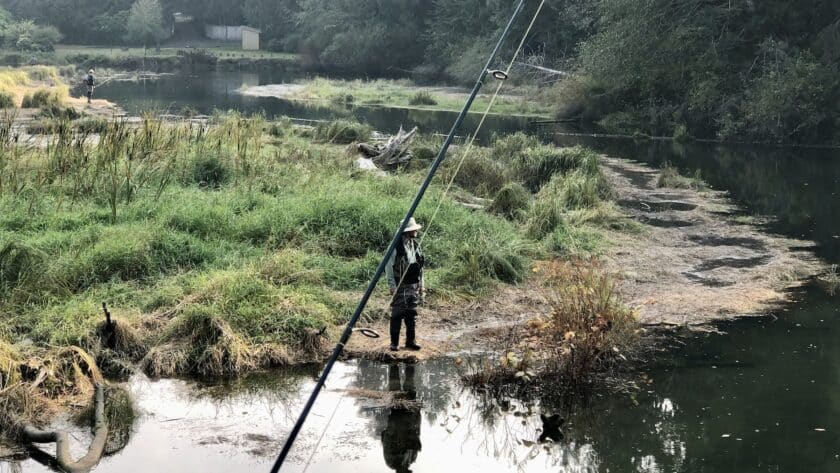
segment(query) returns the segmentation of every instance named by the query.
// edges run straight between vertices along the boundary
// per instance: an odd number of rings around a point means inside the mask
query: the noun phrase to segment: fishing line
[[[339,407],[345,396],[346,390],[344,391],[340,397],[337,402],[333,411],[324,428],[309,457],[305,465],[302,473],[306,473],[325,435],[337,412]]]
[[[422,234],[420,239],[421,245],[426,235],[428,235],[429,231],[453,185],[466,159],[472,151],[477,136],[498,97],[500,91],[514,64],[544,5],[546,0],[542,0],[538,7],[509,64],[504,72],[505,79],[500,80],[474,132],[470,138],[466,149],[463,154],[438,203],[427,226],[427,230]]]
[[[285,461],[335,363],[348,342],[353,330],[369,300],[398,242],[401,243],[401,239],[409,220],[414,214],[432,181],[446,154],[458,129],[462,124],[483,83],[483,81],[524,5],[525,0],[520,0],[517,5],[499,39],[488,59],[486,65],[481,71],[472,91],[443,144],[439,153],[432,163],[426,176],[397,230],[393,236],[384,255],[366,289],[353,315],[346,326],[339,341],[336,345],[302,411],[285,442],[279,455],[271,470],[272,473],[277,473]]]
[[[466,148],[459,161],[453,174],[443,192],[433,213],[426,226],[426,230],[420,236],[419,246],[421,247],[433,224],[459,173],[465,161],[472,151],[476,138],[484,124],[489,113],[496,101],[503,85],[514,65],[516,60],[522,49],[526,40],[532,29],[544,5],[546,0],[541,1],[529,25],[507,67],[505,71],[492,71],[492,74],[499,82],[474,132],[471,136]],[[396,287],[400,287],[407,272],[403,272],[402,276]],[[391,299],[391,303],[396,296],[396,292]]]

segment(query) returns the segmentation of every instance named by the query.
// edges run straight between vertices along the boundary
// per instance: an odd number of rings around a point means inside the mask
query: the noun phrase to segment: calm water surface
[[[257,73],[223,72],[206,72],[165,76],[157,79],[137,82],[111,82],[97,89],[98,96],[115,102],[134,115],[150,110],[179,114],[186,108],[205,114],[211,113],[215,110],[238,110],[248,113],[263,113],[268,119],[284,116],[314,120],[329,120],[341,118],[353,118],[370,124],[378,131],[394,133],[402,126],[407,129],[417,126],[421,132],[447,133],[451,128],[456,114],[452,112],[436,112],[376,107],[329,107],[312,103],[296,102],[270,97],[259,97],[244,95],[240,91],[249,87],[272,84],[294,83],[309,77],[300,72],[276,72],[265,71]],[[494,130],[514,130],[527,128],[530,119],[522,117],[503,117],[490,115],[486,121],[481,138],[488,138]],[[465,130],[474,130],[479,120],[478,114],[470,114],[465,121]]]
[[[414,472],[471,471],[497,472],[796,473],[840,471],[840,296],[830,296],[814,286],[796,292],[795,301],[772,316],[719,325],[723,334],[685,335],[645,373],[652,381],[633,398],[625,395],[597,395],[583,405],[558,405],[547,401],[510,399],[499,402],[463,390],[457,383],[457,369],[451,358],[409,366],[358,361],[341,364],[315,407],[287,471],[332,472],[389,472],[405,467]],[[103,461],[97,472],[185,471],[224,472],[267,471],[313,382],[318,369],[255,375],[232,384],[211,386],[176,380],[151,381],[139,376],[129,383],[142,413],[128,447]],[[714,188],[728,191],[747,213],[774,217],[767,230],[818,242],[817,253],[829,262],[840,263],[840,207],[837,194],[840,181],[840,153],[835,151],[649,142],[555,136],[557,144],[586,144],[608,154],[658,165],[668,161],[691,173],[698,169]],[[281,100],[244,97],[235,92],[246,79],[263,85],[279,78],[216,73],[210,77],[170,78],[155,82],[109,84],[101,93],[132,108],[231,108],[307,118],[332,118],[335,111],[298,106]],[[421,125],[423,131],[447,132],[454,115],[357,108],[348,112],[388,132],[399,126]],[[419,412],[387,408],[381,400],[358,398],[358,390],[403,392],[423,407]],[[560,443],[539,444],[540,413],[560,413],[567,421]],[[32,459],[0,464],[0,471],[47,471]],[[512,131],[527,124],[500,119],[487,130]]]

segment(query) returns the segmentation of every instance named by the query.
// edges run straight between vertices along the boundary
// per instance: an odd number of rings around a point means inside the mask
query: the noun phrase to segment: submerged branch
[[[97,384],[95,390],[94,435],[87,454],[75,462],[70,452],[70,438],[68,432],[58,431],[45,431],[26,425],[22,428],[21,433],[23,440],[32,443],[56,443],[56,462],[61,469],[69,473],[86,473],[95,467],[102,458],[104,451],[108,434],[108,426],[104,413],[104,389],[102,384]]]

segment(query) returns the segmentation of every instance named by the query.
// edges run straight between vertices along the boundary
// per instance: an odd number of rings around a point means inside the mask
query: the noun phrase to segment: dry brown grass
[[[52,350],[41,360],[38,369],[38,376],[33,384],[39,387],[41,391],[51,399],[63,399],[69,401],[82,397],[86,399],[92,396],[96,384],[104,384],[104,379],[93,356],[81,348],[73,346]]]
[[[147,354],[142,363],[144,371],[151,376],[170,376],[187,373],[205,376],[218,376],[235,375],[259,367],[262,361],[281,359],[280,355],[271,350],[266,350],[270,355],[255,349],[225,321],[219,317],[195,312],[185,314],[172,321],[164,336],[164,343],[155,347]]]
[[[499,356],[472,363],[463,377],[466,385],[496,391],[526,385],[536,379],[561,383],[568,388],[575,388],[612,375],[635,359],[641,346],[640,329],[634,312],[620,304],[616,299],[612,277],[604,272],[596,260],[555,261],[542,264],[538,270],[544,277],[545,296],[548,303],[545,314],[531,319],[524,325],[492,337],[498,349]]]
[[[135,361],[143,357],[147,350],[146,344],[139,332],[128,322],[123,320],[113,320],[111,325],[104,321],[99,324],[96,329],[96,337],[99,345],[111,350],[118,356],[123,357],[129,360]]]
[[[0,385],[0,435],[10,439],[17,439],[24,425],[41,426],[58,411],[59,406],[71,406],[83,405],[92,394],[96,385],[105,382],[92,355],[76,346],[54,349],[46,352],[34,351],[27,357],[22,356],[15,348],[4,342],[0,342],[0,362],[2,366],[3,379]]]
[[[25,96],[33,96],[37,90],[49,90],[60,103],[67,100],[69,96],[69,88],[63,81],[54,67],[42,66],[32,66],[21,68],[0,68],[0,90],[12,96],[16,106],[21,106]]]
[[[633,357],[640,345],[639,328],[635,313],[617,301],[613,278],[604,272],[594,259],[563,262],[558,261],[547,264],[545,271],[551,312],[540,320],[532,321],[532,327],[544,341],[548,350],[545,371],[574,384],[587,381],[592,375],[608,372],[623,364]]]

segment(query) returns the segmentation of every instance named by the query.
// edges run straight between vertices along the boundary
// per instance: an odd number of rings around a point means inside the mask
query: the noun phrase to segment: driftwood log
[[[68,473],[87,473],[97,465],[103,456],[108,434],[108,427],[104,412],[104,387],[100,384],[96,384],[94,398],[95,402],[94,411],[94,436],[89,447],[87,454],[78,460],[74,460],[70,452],[70,437],[67,432],[57,431],[43,431],[28,425],[23,426],[21,434],[24,441],[32,443],[56,443],[56,454],[55,459],[58,466]]]
[[[376,144],[360,143],[357,149],[365,156],[371,159],[378,168],[382,169],[390,170],[409,163],[412,157],[408,147],[418,130],[417,126],[407,132],[400,127],[399,132],[390,138],[383,144]]]

